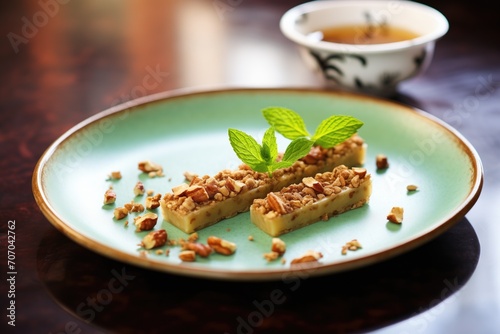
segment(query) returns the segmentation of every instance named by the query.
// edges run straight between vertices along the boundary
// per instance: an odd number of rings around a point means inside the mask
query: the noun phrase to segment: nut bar
[[[322,220],[327,220],[331,217],[362,206],[369,201],[372,189],[371,177],[364,168],[350,168],[341,165],[328,172],[318,174],[314,177],[304,177],[302,182],[285,187],[278,192],[270,192],[265,199],[256,199],[250,209],[251,221],[262,230],[273,237],[278,236]]]
[[[171,193],[165,194],[160,202],[163,218],[186,233],[191,233],[214,224],[223,219],[231,217],[241,212],[248,211],[254,199],[263,198],[270,192],[278,190],[291,184],[299,182],[305,177],[332,170],[337,165],[358,166],[364,164],[366,145],[361,137],[355,135],[335,147],[328,149],[313,147],[308,155],[294,163],[291,167],[276,170],[271,178],[268,174],[253,171],[246,165],[240,165],[237,170],[224,170],[213,176],[195,176],[189,184],[182,184],[173,188]]]

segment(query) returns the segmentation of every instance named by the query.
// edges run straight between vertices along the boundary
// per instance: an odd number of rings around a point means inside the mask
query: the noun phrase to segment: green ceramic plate
[[[233,89],[219,91],[160,94],[115,107],[94,116],[72,128],[48,148],[37,164],[33,178],[34,196],[43,213],[54,226],[73,240],[95,252],[127,263],[176,274],[232,280],[256,280],[285,279],[299,269],[290,267],[290,261],[310,249],[320,251],[324,256],[320,263],[309,269],[309,275],[332,273],[381,261],[423,244],[443,232],[465,215],[479,197],[483,179],[481,162],[474,148],[454,129],[427,113],[387,101],[350,94],[298,89]],[[268,126],[259,111],[266,106],[284,106],[301,113],[311,132],[324,119],[333,114],[345,114],[357,117],[365,123],[359,133],[368,144],[365,168],[373,175],[373,193],[369,205],[282,236],[287,245],[284,265],[281,261],[267,262],[262,254],[270,251],[271,237],[262,232],[250,222],[247,212],[198,232],[202,241],[212,234],[237,243],[239,250],[232,256],[213,255],[192,263],[182,263],[178,258],[179,247],[169,246],[170,256],[153,251],[141,257],[141,248],[137,246],[146,232],[136,233],[133,226],[133,216],[129,217],[130,227],[113,219],[113,207],[102,206],[103,193],[112,185],[118,196],[116,205],[120,206],[134,199],[133,186],[141,179],[147,188],[163,194],[184,181],[183,172],[189,171],[199,174],[213,174],[224,168],[235,168],[240,162],[232,151],[227,136],[227,128],[238,128],[260,139]],[[137,162],[149,159],[164,167],[165,178],[148,178],[137,169]],[[392,206],[402,206],[405,211],[404,224],[398,225],[387,222],[386,217]],[[188,236],[160,218],[155,229],[165,228],[171,240]],[[391,167],[381,174],[375,170],[375,156],[381,153],[388,156]],[[358,239],[364,248],[341,255],[341,246],[353,239]],[[122,171],[123,179],[112,182],[107,180],[107,175],[114,170]],[[406,191],[407,184],[417,184],[419,190],[411,194]],[[278,138],[281,149],[286,145],[286,139]]]

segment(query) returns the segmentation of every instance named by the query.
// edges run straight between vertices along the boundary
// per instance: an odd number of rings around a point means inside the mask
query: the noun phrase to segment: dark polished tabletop
[[[484,166],[484,185],[480,198],[472,209],[448,231],[420,247],[380,263],[333,275],[303,278],[298,289],[292,289],[284,282],[229,282],[185,277],[152,271],[106,258],[72,241],[50,224],[36,204],[31,190],[31,177],[37,161],[48,146],[72,126],[105,109],[142,96],[183,88],[210,89],[214,87],[323,87],[322,81],[305,67],[295,47],[279,31],[278,20],[285,11],[302,1],[220,0],[109,1],[23,0],[0,3],[0,65],[2,82],[0,90],[0,153],[1,308],[0,333],[275,333],[280,332],[327,333],[350,332],[404,333],[500,333],[500,86],[500,48],[498,12],[483,1],[424,1],[443,13],[450,21],[450,31],[438,42],[433,62],[425,73],[401,85],[393,100],[425,110],[453,126],[477,149]],[[285,292],[285,298],[268,309],[259,308],[275,289]],[[156,72],[155,84],[144,85],[144,76]],[[15,262],[15,275],[7,266],[9,258]],[[15,232],[15,243],[9,243],[8,231]]]

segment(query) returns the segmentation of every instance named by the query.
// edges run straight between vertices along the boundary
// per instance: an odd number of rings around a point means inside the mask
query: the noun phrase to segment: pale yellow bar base
[[[275,237],[312,224],[324,219],[326,214],[328,218],[350,210],[361,207],[368,202],[372,191],[372,184],[371,179],[368,175],[358,188],[349,188],[336,195],[326,197],[316,202],[298,209],[290,213],[276,216],[271,218],[264,214],[260,213],[251,206],[250,211],[251,221],[262,230],[271,236]]]

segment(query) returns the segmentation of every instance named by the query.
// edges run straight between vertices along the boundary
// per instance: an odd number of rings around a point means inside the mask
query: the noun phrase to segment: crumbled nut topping
[[[146,209],[151,210],[158,208],[160,205],[161,194],[157,194],[155,195],[146,197],[145,206],[146,204]]]
[[[268,215],[270,218],[292,212],[295,210],[314,203],[328,196],[334,196],[344,190],[351,188],[358,188],[361,184],[369,175],[364,168],[350,169],[342,164],[332,170],[334,171],[318,174],[314,177],[307,177],[303,179],[301,183],[291,185],[282,189],[281,191],[269,193],[265,199],[256,199],[253,204],[256,210],[263,214]]]
[[[403,220],[404,209],[401,207],[393,207],[390,212],[387,216],[387,218],[390,222],[398,224],[401,224]]]
[[[216,202],[220,202],[264,185],[272,183],[279,179],[286,174],[304,175],[304,170],[313,165],[322,166],[326,164],[330,164],[334,161],[347,154],[354,148],[361,146],[365,143],[361,137],[355,135],[333,148],[326,149],[319,147],[313,147],[307,156],[297,161],[290,167],[280,169],[274,172],[273,176],[269,177],[267,173],[254,172],[250,167],[244,164],[240,165],[237,170],[223,170],[213,176],[206,175],[201,176],[188,172],[183,173],[185,177],[189,182],[189,184],[182,184],[172,188],[172,192],[164,195],[163,199],[168,209],[177,211],[181,214],[187,214],[196,210],[200,207],[210,205]],[[345,185],[345,180],[339,183],[337,191],[340,192],[340,187]],[[359,175],[360,180],[365,176]],[[311,189],[312,193],[317,190]]]
[[[388,157],[382,154],[378,154],[376,157],[376,165],[377,169],[387,169],[389,166]]]
[[[193,173],[188,171],[185,171],[183,174],[186,180],[190,182],[195,178],[198,177],[198,174]]]

